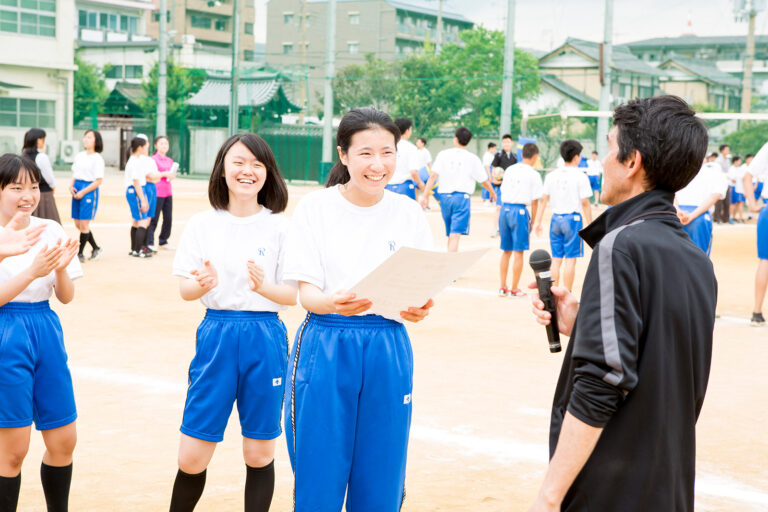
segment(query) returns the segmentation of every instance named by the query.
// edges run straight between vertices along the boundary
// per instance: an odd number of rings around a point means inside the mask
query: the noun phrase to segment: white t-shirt
[[[567,214],[580,212],[582,208],[582,199],[589,198],[593,195],[592,189],[586,174],[576,167],[562,167],[547,174],[544,180],[544,194],[548,195],[553,214]]]
[[[496,152],[492,153],[486,151],[483,155],[482,160],[481,158],[483,168],[490,172],[490,168],[495,157]]]
[[[723,199],[728,189],[728,181],[719,164],[712,162],[705,163],[701,169],[688,185],[676,193],[677,202],[681,206],[698,207],[703,203],[713,194],[719,194]]]
[[[530,205],[533,200],[537,200],[541,198],[543,191],[543,187],[542,180],[538,172],[529,165],[521,162],[514,164],[506,169],[500,189],[503,203],[521,204]]]
[[[38,152],[35,159],[35,162],[39,169],[40,169],[43,180],[52,188],[56,187],[56,182],[55,177],[51,163],[48,155],[42,152]]]
[[[743,164],[739,166],[731,166],[728,173],[728,178],[730,182],[730,185],[734,187],[736,192],[740,194],[744,194],[744,189],[742,180],[745,173],[747,169]]]
[[[43,224],[47,225],[42,235],[40,241],[27,252],[23,254],[6,258],[0,262],[0,283],[5,283],[28,268],[45,245],[51,248],[60,240],[64,242],[69,238],[61,225],[51,220],[31,216],[29,228]],[[23,291],[16,297],[11,300],[14,302],[38,302],[48,300],[52,295],[55,282],[55,270],[45,277],[36,279]],[[77,257],[74,257],[67,267],[67,274],[73,280],[83,276],[82,269]]]
[[[155,160],[145,155],[141,155],[139,156],[131,156],[126,164],[124,180],[126,188],[133,186],[133,181],[137,179],[142,187],[147,183],[147,175],[154,173],[158,173],[158,169]]]
[[[209,309],[247,311],[267,311],[276,312],[287,308],[278,304],[249,289],[247,262],[251,260],[264,269],[265,283],[286,284],[283,278],[283,265],[288,224],[287,218],[280,214],[274,214],[263,206],[261,212],[248,217],[237,217],[224,210],[210,210],[196,214],[187,222],[174,258],[173,275],[194,279],[190,271],[203,268],[206,260],[210,261],[218,276],[218,285],[200,298],[201,302]]]
[[[284,278],[311,283],[327,294],[351,288],[401,247],[409,247],[428,250],[433,249],[433,238],[424,213],[418,204],[406,196],[387,191],[376,205],[369,207],[356,206],[343,197],[338,186],[311,192],[299,202],[294,213],[288,238]]]
[[[73,177],[77,180],[81,180],[91,182],[104,177],[104,171],[105,165],[103,157],[98,153],[89,154],[84,151],[77,154],[72,165]]]
[[[425,167],[432,162],[432,158],[431,154],[428,149],[425,147],[417,150],[417,154],[419,165],[418,170]]]
[[[761,148],[750,163],[749,170],[750,174],[758,179],[768,183],[768,141]],[[762,194],[762,197],[768,199],[768,187],[764,186]]]
[[[399,184],[412,179],[411,170],[418,170],[420,167],[419,163],[418,150],[415,145],[409,141],[401,139],[397,144],[396,165],[395,171],[389,183],[391,185]]]
[[[472,195],[476,187],[475,182],[483,182],[488,180],[488,173],[484,169],[479,157],[463,148],[452,148],[441,151],[437,156],[431,170],[439,175],[439,183],[438,190],[439,194],[458,192]]]
[[[586,172],[588,176],[599,176],[603,171],[602,163],[598,160],[589,159],[587,162]]]

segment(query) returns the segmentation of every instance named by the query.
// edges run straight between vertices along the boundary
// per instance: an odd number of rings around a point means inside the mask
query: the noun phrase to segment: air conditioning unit
[[[80,141],[62,141],[60,147],[60,158],[63,162],[68,163],[73,163],[76,155],[80,150]]]

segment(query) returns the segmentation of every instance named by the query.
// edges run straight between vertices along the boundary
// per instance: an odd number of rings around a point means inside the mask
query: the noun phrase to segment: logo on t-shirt
[[[259,256],[264,257],[265,255],[266,249],[264,248],[258,248],[258,254]]]
[[[390,252],[395,252],[396,250],[396,243],[394,240],[390,240],[388,243]]]

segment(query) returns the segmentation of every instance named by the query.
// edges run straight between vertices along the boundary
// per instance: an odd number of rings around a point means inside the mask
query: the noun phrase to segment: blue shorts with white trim
[[[190,365],[188,390],[181,429],[182,433],[194,438],[214,442],[221,442],[235,401],[237,405],[243,437],[254,439],[274,439],[281,434],[280,419],[287,362],[287,331],[276,313],[209,309],[197,332],[196,354]]]
[[[713,226],[711,216],[709,212],[704,212],[688,224],[683,226],[683,229],[697,246],[708,255],[710,255],[712,242]],[[695,210],[698,206],[686,205],[681,205],[680,209],[689,213]]]
[[[601,179],[600,175],[588,175],[588,180],[589,178],[590,185],[593,191],[598,191],[598,193],[601,189],[601,183],[600,179]]]
[[[442,216],[445,224],[446,236],[454,234],[468,235],[470,218],[471,204],[469,194],[457,192],[451,193],[440,193],[439,198]]]
[[[400,184],[386,185],[386,189],[399,194],[407,196],[415,200],[416,196],[415,192],[416,186],[412,180],[407,180]]]
[[[96,189],[86,194],[80,199],[72,198],[71,211],[72,218],[76,220],[93,220],[97,212],[99,199],[99,190],[97,187]],[[75,180],[74,185],[75,190],[79,192],[87,187],[93,182],[81,180]]]
[[[529,249],[530,227],[530,216],[526,206],[522,204],[504,203],[501,209],[499,220],[499,229],[502,251],[524,251]]]
[[[157,199],[156,184],[147,182],[143,187],[143,189],[149,205],[149,210],[148,208],[147,214],[149,218],[153,218],[155,216],[156,210]]]
[[[126,191],[126,199],[128,203],[130,210],[133,221],[140,221],[149,218],[148,212],[141,212],[140,207],[140,201],[134,186],[129,186]]]
[[[758,258],[762,260],[768,260],[768,206],[764,206],[760,212],[757,223],[757,242]]]
[[[575,212],[567,214],[556,214],[552,216],[550,228],[550,242],[553,258],[572,258],[583,257],[583,242],[579,235],[582,225],[582,218],[580,214]]]

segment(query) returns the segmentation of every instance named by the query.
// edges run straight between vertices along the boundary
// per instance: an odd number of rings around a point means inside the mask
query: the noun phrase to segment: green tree
[[[459,36],[463,44],[449,44],[445,46],[439,56],[442,61],[446,78],[451,79],[452,86],[464,92],[464,110],[460,115],[460,122],[475,132],[482,133],[494,132],[499,128],[503,75],[504,33],[479,26],[471,30],[461,32]],[[540,78],[537,59],[523,50],[515,49],[513,99],[513,125],[519,128],[520,118],[519,100],[531,98],[538,93]]]
[[[185,119],[186,104],[189,98],[200,90],[206,78],[205,70],[183,68],[170,61],[167,65],[166,94],[167,127],[174,128],[182,125]],[[144,97],[138,102],[146,118],[150,120],[154,127],[156,121],[157,107],[158,66],[156,62],[149,74],[149,78],[142,83]]]
[[[338,71],[333,81],[334,95],[334,112],[343,113],[355,108],[369,106],[388,111],[392,104],[393,94],[392,89],[394,69],[394,65],[374,56],[374,54],[370,53],[365,55],[365,63],[346,66]]]
[[[731,153],[741,155],[742,157],[748,154],[756,154],[759,149],[763,146],[768,138],[768,123],[762,122],[743,122],[738,130],[729,134],[725,137],[725,141],[731,148]]]
[[[78,54],[75,54],[74,63],[77,68],[74,74],[74,80],[73,85],[74,95],[73,120],[75,125],[90,115],[94,112],[98,112],[102,107],[108,95],[104,77],[103,71],[96,66],[85,62],[80,58]]]

